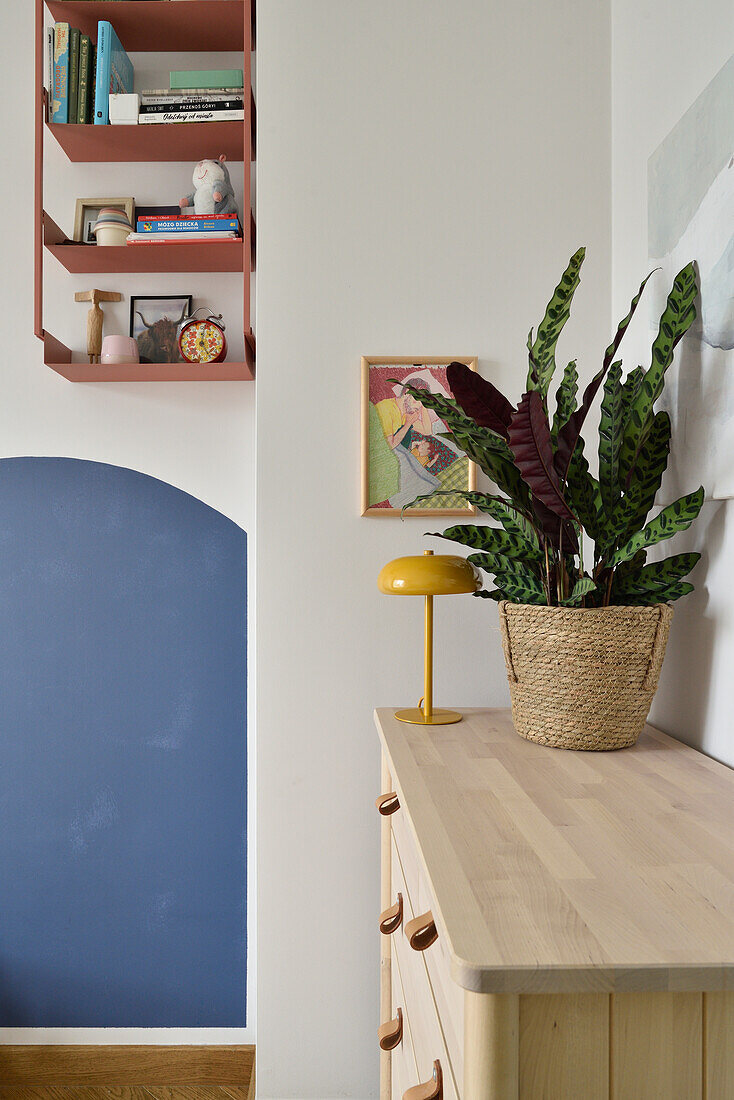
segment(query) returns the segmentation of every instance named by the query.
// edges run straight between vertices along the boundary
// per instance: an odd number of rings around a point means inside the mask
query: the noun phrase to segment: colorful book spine
[[[69,33],[69,89],[68,122],[73,123],[77,122],[79,84],[80,71],[79,67],[80,57],[80,31],[72,26]]]
[[[69,66],[69,34],[70,28],[68,23],[56,23],[54,29],[54,52],[53,85],[50,114],[51,122],[56,124],[68,122]]]
[[[47,92],[50,101],[52,97],[52,93],[54,73],[54,26],[46,26],[46,50],[44,68],[44,86]]]
[[[168,236],[160,237],[156,235],[138,234],[130,234],[127,239],[127,244],[131,246],[155,246],[185,243],[200,243],[205,242],[209,244],[219,243],[224,244],[236,243],[242,246],[242,241],[234,234],[212,235],[201,235],[197,234],[178,236]]]
[[[76,120],[78,124],[86,124],[89,120],[90,86],[91,78],[91,65],[92,45],[89,36],[83,35],[80,40],[79,59],[79,84],[77,110],[77,116]]]
[[[179,97],[192,98],[200,98],[204,96],[210,98],[235,96],[242,100],[244,93],[242,88],[222,88],[204,89],[186,88],[173,91],[170,89],[144,90],[139,93],[141,102],[151,102],[168,101],[173,98]]]
[[[192,113],[204,111],[218,111],[237,110],[244,111],[244,101],[240,99],[229,98],[220,100],[195,100],[178,101],[174,100],[168,103],[154,104],[141,104],[139,114],[152,114],[175,111],[179,112]]]
[[[233,88],[243,89],[244,85],[244,70],[203,70],[199,71],[170,71],[170,90],[192,89],[210,89]]]
[[[109,93],[133,93],[134,69],[110,21],[100,20],[98,24],[96,80],[95,89],[94,123],[100,125],[109,124]]]
[[[196,217],[141,219],[137,220],[137,231],[143,234],[197,232],[237,232],[239,225],[238,218],[215,217]]]
[[[226,111],[204,111],[190,112],[172,111],[150,114],[140,114],[139,119],[139,124],[190,123],[233,121],[244,121],[244,110]]]

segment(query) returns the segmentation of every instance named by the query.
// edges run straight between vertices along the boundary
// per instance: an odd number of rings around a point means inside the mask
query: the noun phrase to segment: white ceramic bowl
[[[108,223],[106,224],[97,225],[94,230],[98,246],[125,246],[131,230],[129,225],[127,226]]]

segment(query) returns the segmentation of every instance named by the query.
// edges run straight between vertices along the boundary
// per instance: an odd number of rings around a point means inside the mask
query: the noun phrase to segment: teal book
[[[98,24],[97,55],[94,113],[94,123],[100,125],[109,124],[109,94],[114,93],[133,93],[134,70],[131,62],[110,22],[101,19]]]
[[[65,123],[69,121],[68,109],[69,103],[68,97],[69,93],[69,24],[60,22],[55,24],[54,31],[54,51],[53,84],[50,109],[50,119],[53,124]]]
[[[79,55],[79,80],[76,123],[85,125],[89,120],[89,98],[91,67],[91,58],[92,46],[90,36],[82,35],[80,40]]]
[[[69,84],[68,107],[68,120],[71,124],[77,122],[79,79],[80,35],[80,31],[75,28],[70,28],[69,37]]]
[[[244,75],[243,70],[205,70],[201,71],[170,71],[170,87],[171,91],[183,89],[218,89],[225,88],[229,89],[240,88],[244,87]]]

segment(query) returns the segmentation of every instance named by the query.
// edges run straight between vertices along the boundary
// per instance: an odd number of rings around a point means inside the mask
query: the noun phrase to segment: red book
[[[200,215],[192,214],[187,215],[183,214],[156,214],[149,217],[138,217],[138,220],[151,221],[166,221],[189,220],[198,217],[204,217],[208,220],[231,220],[235,215],[214,214],[212,215]]]

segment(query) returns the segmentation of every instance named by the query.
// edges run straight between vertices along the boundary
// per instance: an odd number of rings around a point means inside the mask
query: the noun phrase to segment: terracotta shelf
[[[243,40],[245,7],[240,0],[125,0],[124,4],[116,0],[47,0],[47,5],[55,20],[68,22],[96,40],[98,20],[109,20],[113,25],[125,49],[129,52],[235,51]]]
[[[243,242],[239,240],[229,243],[187,242],[159,245],[100,247],[75,243],[47,245],[47,250],[71,273],[209,272],[243,272]]]
[[[256,116],[251,77],[251,59],[254,46],[255,0],[34,0],[35,24],[34,333],[44,344],[44,364],[73,382],[197,381],[253,380],[256,346],[251,326],[251,274],[255,269],[255,225],[251,209],[251,161],[255,160]],[[244,275],[242,300],[245,361],[208,367],[182,364],[132,364],[110,367],[73,361],[72,352],[47,331],[44,324],[44,269],[49,254],[71,274],[123,274],[152,272],[231,273]],[[228,243],[196,241],[103,248],[72,242],[44,211],[44,146],[50,133],[72,163],[125,163],[166,162],[187,164],[223,154],[234,164],[245,162],[241,202],[244,239]],[[246,93],[245,121],[132,126],[50,125],[48,119],[48,94],[43,85],[48,11],[54,21],[67,22],[96,41],[99,20],[110,20],[127,51],[163,54],[181,52],[239,53]]]
[[[209,366],[180,363],[97,365],[71,361],[71,351],[46,331],[44,335],[44,358],[46,365],[71,382],[162,382],[185,381],[254,381],[254,340],[251,333],[246,340],[246,362],[226,362]]]
[[[244,125],[238,121],[120,126],[105,126],[66,124],[49,124],[48,128],[71,162],[172,162],[197,161],[204,155],[216,157],[223,153],[232,161],[242,161],[244,154]],[[153,5],[163,0],[149,0]]]
[[[226,243],[188,241],[179,243],[135,246],[98,246],[70,242],[48,214],[43,212],[44,246],[68,272],[76,274],[90,273],[193,272],[244,272],[246,243],[242,239]],[[251,244],[250,271],[255,270],[255,223],[251,216]]]

